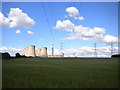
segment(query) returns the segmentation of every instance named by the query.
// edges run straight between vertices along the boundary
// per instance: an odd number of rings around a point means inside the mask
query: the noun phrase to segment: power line
[[[55,39],[51,30],[50,29],[50,25],[47,15],[47,13],[43,4],[43,2],[41,2],[41,3],[45,17],[48,24],[49,30],[54,41],[55,41]]]
[[[55,12],[53,10],[54,6],[52,9],[51,4],[52,3],[49,3],[49,7],[51,14],[50,12],[51,16],[51,20],[53,25],[54,25],[53,20],[55,23],[55,13],[54,15]],[[55,37],[56,33],[54,31],[53,35],[56,43],[56,38]]]

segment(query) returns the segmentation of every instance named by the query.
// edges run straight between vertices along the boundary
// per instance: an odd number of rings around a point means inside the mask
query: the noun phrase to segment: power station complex
[[[39,49],[35,50],[35,46],[33,45],[31,45],[27,47],[22,50],[22,55],[28,57],[48,57],[47,52],[47,47],[37,48]]]

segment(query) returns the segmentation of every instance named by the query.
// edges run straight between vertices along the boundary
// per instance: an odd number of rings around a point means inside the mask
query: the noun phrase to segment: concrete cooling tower
[[[28,48],[26,50],[27,54],[25,55],[28,56],[35,57],[36,56],[35,51],[35,46],[33,45],[32,45],[28,46]]]
[[[40,57],[41,55],[41,49],[40,48],[36,50],[36,56]]]
[[[24,57],[25,53],[25,49],[22,49],[22,54]]]
[[[35,50],[36,56],[38,56],[38,50]]]
[[[45,47],[41,48],[41,57],[47,57],[47,49],[48,48]]]
[[[28,54],[28,47],[26,47],[25,50],[25,56],[29,55]]]
[[[40,48],[36,50],[35,51],[35,46],[33,45],[31,45],[27,47],[22,50],[22,55],[25,55],[27,57],[36,57],[34,56],[41,57],[48,57],[47,52],[47,48],[45,47]]]

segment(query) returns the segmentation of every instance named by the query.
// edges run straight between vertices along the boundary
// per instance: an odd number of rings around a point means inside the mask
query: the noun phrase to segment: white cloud
[[[85,57],[94,57],[94,53],[95,55],[94,51],[94,47],[83,47],[76,49],[79,51],[73,53],[77,53],[75,54],[78,55]],[[105,47],[97,47],[97,56],[100,57],[111,57],[111,47],[109,46]],[[114,53],[113,54],[119,53],[118,52],[118,48],[116,47],[114,47]],[[76,50],[71,50],[73,51],[77,50],[75,49]]]
[[[74,17],[74,19],[82,20],[86,19],[82,16],[80,17]]]
[[[85,27],[81,25],[77,26],[76,25],[74,29],[73,32],[69,33],[68,36],[69,37],[67,37],[62,40],[72,40],[76,39],[87,40],[91,41],[89,40],[100,42],[107,44],[112,44],[110,43],[115,44],[119,43],[118,42],[118,38],[111,35],[106,35],[105,36],[106,32],[104,28],[96,27],[93,28]]]
[[[7,47],[3,46],[5,47],[0,47],[0,52],[6,52],[10,53],[11,56],[13,56],[17,53],[19,53],[23,50],[19,48]]]
[[[9,27],[10,20],[7,18],[0,12],[0,26],[4,26]]]
[[[118,40],[118,37],[116,37],[112,36],[108,34],[106,35],[105,35],[101,42],[104,42],[108,44],[117,44]]]
[[[65,40],[72,40],[76,39],[87,40],[91,41],[89,40],[100,42],[107,44],[112,44],[110,43],[114,44],[118,44],[118,38],[110,35],[105,35],[106,33],[106,29],[99,27],[89,28],[91,27],[85,27],[81,25],[75,26],[77,25],[75,25],[69,20],[62,21],[58,20],[56,23],[56,27],[55,25],[54,29],[62,30],[66,30],[64,31],[71,32],[67,35],[68,37],[62,39]]]
[[[29,34],[33,34],[33,32],[28,30],[27,33]]]
[[[36,22],[32,19],[25,13],[20,9],[18,8],[11,8],[9,14],[8,12],[8,17],[6,18],[0,11],[0,25],[5,26],[11,28],[27,28],[32,27],[35,23]]]
[[[20,30],[16,30],[16,34],[18,34],[22,32]]]
[[[105,33],[105,29],[104,28],[96,27],[92,28],[94,29],[87,27],[85,27],[81,25],[77,26],[75,26],[74,30],[75,31],[69,34],[68,33],[68,37],[64,39],[69,40],[77,39],[86,40],[97,40],[101,38],[102,38]]]
[[[72,40],[77,39],[86,40],[90,40],[100,42],[107,44],[112,44],[110,43],[114,44],[118,44],[118,38],[110,35],[105,35],[106,33],[106,29],[99,27],[89,28],[91,27],[85,27],[81,25],[75,26],[77,25],[75,25],[69,20],[62,21],[58,20],[56,23],[56,27],[53,28],[55,29],[68,31],[66,32],[72,32],[68,34],[68,37],[62,39],[65,40]]]
[[[68,15],[71,17],[75,17],[79,15],[79,12],[77,8],[75,7],[68,7],[67,9],[66,7],[66,12],[68,12]]]
[[[67,56],[74,57],[74,56],[81,57],[94,57],[94,53],[95,55],[94,51],[94,47],[93,47],[83,46],[85,47],[75,48],[64,49],[64,53],[65,57],[69,57]],[[111,47],[109,46],[105,47],[97,47],[97,57],[111,57]],[[114,47],[113,50],[114,51],[113,54],[117,54],[118,52],[118,47]],[[60,50],[59,49],[55,49],[55,55],[60,55]],[[51,50],[48,50],[48,54],[51,55]]]
[[[90,40],[100,42],[106,44],[110,44],[108,45],[113,44],[118,44],[118,38],[110,35],[111,36],[105,35],[106,36],[101,35],[97,35],[93,36],[91,34],[91,36],[88,34],[86,34],[87,36],[81,36],[81,33],[71,33],[67,35],[69,36],[63,39],[64,40],[71,40],[78,39],[92,41]],[[89,36],[88,36],[88,35],[89,35]]]
[[[82,20],[86,19],[82,16],[80,16],[80,14],[79,10],[75,7],[68,7],[68,9],[67,7],[65,11],[69,14],[64,16],[67,17],[73,17],[75,19]]]
[[[56,27],[53,28],[55,29],[64,30],[69,32],[73,32],[72,31],[75,26],[70,20],[60,21],[59,19],[56,23]]]
[[[22,50],[23,49],[19,49],[11,47],[0,47],[0,51],[9,51],[18,52]]]

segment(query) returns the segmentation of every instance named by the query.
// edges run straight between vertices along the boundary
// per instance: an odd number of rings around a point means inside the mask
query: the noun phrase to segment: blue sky
[[[104,35],[104,36],[108,34],[114,37],[117,37],[118,35],[118,3],[116,2],[71,2],[73,3],[67,2],[47,2],[43,3],[39,2],[25,2],[19,3],[21,2],[16,3],[12,2],[3,2],[2,5],[2,14],[6,17],[8,17],[8,13],[9,13],[11,8],[18,8],[23,11],[22,12],[27,14],[30,18],[34,20],[35,24],[28,28],[18,27],[13,28],[5,27],[3,25],[2,33],[2,37],[3,41],[2,46],[9,47],[19,48],[23,48],[29,45],[35,45],[36,47],[37,48],[45,46],[49,49],[50,49],[53,43],[56,49],[60,49],[60,43],[63,43],[64,49],[78,48],[86,46],[91,47],[93,47],[95,42],[97,45],[101,47],[104,46],[108,46],[107,42],[103,42],[94,40],[83,40],[78,38],[71,40],[62,40],[67,37],[68,37],[68,35],[73,33],[75,32],[69,32],[65,30],[54,29],[56,26],[58,20],[60,21],[64,21],[68,20],[70,21],[76,26],[82,25],[84,27],[88,27],[92,29],[95,27],[104,28],[106,33],[102,35]],[[69,16],[69,12],[66,11],[67,7],[68,9],[70,7],[74,7],[78,10],[80,15],[78,16],[83,16],[84,18],[84,20],[79,20]],[[27,32],[28,30],[33,32],[33,34],[28,34]],[[20,34],[19,32],[17,35],[16,30],[20,30]],[[67,17],[64,16],[67,15]]]

